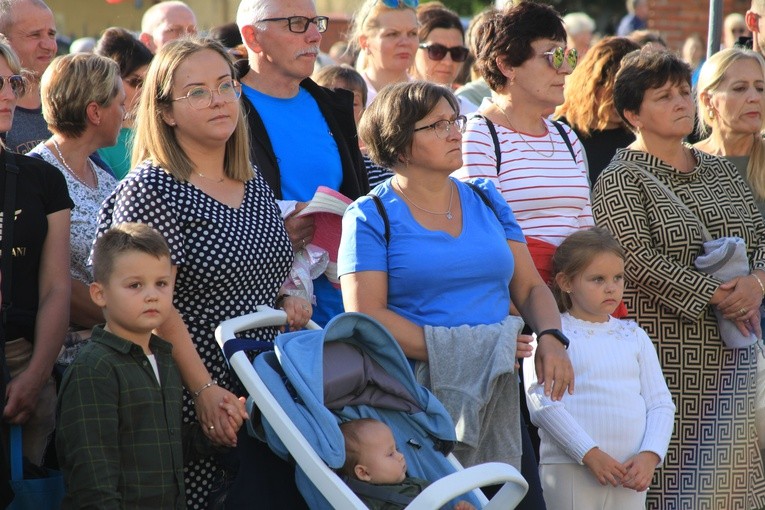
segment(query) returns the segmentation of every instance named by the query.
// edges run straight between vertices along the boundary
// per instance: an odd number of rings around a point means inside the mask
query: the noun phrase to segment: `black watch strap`
[[[566,349],[569,349],[570,341],[560,329],[547,329],[542,331],[537,334],[537,338],[541,338],[544,335],[548,334],[554,337],[563,344]]]

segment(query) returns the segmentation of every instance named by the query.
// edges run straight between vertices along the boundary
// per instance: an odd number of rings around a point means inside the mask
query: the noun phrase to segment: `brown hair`
[[[471,48],[475,53],[477,69],[493,91],[499,92],[506,86],[507,78],[498,67],[497,60],[502,60],[507,66],[516,67],[533,57],[532,43],[541,39],[548,39],[565,43],[567,36],[563,22],[556,10],[550,6],[523,0],[517,5],[501,11],[487,19],[481,29],[472,34]]]
[[[565,102],[556,110],[556,117],[564,116],[570,125],[586,136],[593,130],[604,130],[607,126],[614,108],[613,93],[615,79],[623,57],[640,48],[638,44],[624,37],[608,37],[601,40],[590,49],[568,78],[565,89]]]
[[[330,88],[341,88],[352,91],[358,91],[361,93],[362,105],[365,105],[367,101],[368,89],[366,83],[360,73],[350,66],[346,64],[332,65],[323,67],[312,76],[312,79],[319,85]],[[337,86],[338,81],[343,82],[346,86]]]
[[[340,425],[340,429],[344,439],[345,449],[345,461],[339,472],[353,479],[356,479],[355,468],[359,463],[363,446],[369,433],[369,425],[384,424],[378,420],[370,418],[362,418],[345,422]]]
[[[393,168],[399,165],[401,159],[409,154],[414,136],[415,123],[425,117],[434,109],[441,98],[445,98],[454,109],[455,113],[459,113],[459,104],[453,93],[446,87],[423,81],[412,81],[388,85],[377,95],[363,115],[359,125],[359,135],[366,145],[370,157],[377,164],[386,168]]]
[[[233,80],[237,74],[227,50],[219,43],[211,39],[195,37],[187,37],[165,44],[153,59],[145,78],[137,111],[135,134],[132,162],[133,166],[148,158],[181,181],[187,181],[193,171],[193,165],[177,141],[173,127],[169,126],[163,118],[163,113],[169,110],[172,104],[172,89],[178,67],[194,54],[206,50],[210,50],[219,54],[227,64]],[[249,138],[241,104],[239,102],[239,113],[236,128],[226,143],[224,165],[225,175],[232,179],[244,182],[254,178],[254,171],[249,159]]]
[[[563,274],[570,280],[583,271],[590,263],[594,257],[602,253],[611,253],[624,260],[625,256],[623,248],[607,229],[599,227],[594,227],[586,230],[580,230],[568,236],[556,250],[552,258],[553,270],[553,275]],[[560,312],[564,312],[570,309],[572,305],[570,296],[559,287],[557,280],[554,276],[552,284],[552,290]]]
[[[92,256],[94,281],[101,283],[107,283],[114,269],[114,262],[119,255],[132,251],[148,254],[159,259],[166,257],[170,260],[170,250],[163,236],[157,231],[146,224],[140,223],[121,223],[113,226],[97,239],[94,246]]]
[[[459,17],[456,12],[446,7],[440,2],[430,2],[420,5],[417,10],[418,30],[418,35],[420,42],[424,41],[434,29],[457,29],[461,34],[464,40],[465,33],[464,28]]]

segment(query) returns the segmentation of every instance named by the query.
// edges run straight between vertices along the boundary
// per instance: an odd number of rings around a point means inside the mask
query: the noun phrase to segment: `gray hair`
[[[574,12],[566,15],[562,18],[566,31],[569,36],[575,36],[584,32],[594,32],[596,27],[595,21],[590,16],[583,12]]]
[[[144,12],[141,22],[141,32],[146,33],[151,33],[157,26],[162,18],[161,14],[173,7],[184,7],[193,13],[190,7],[184,2],[180,0],[166,0],[155,4]]]
[[[15,21],[15,19],[13,15],[14,7],[20,4],[29,3],[37,7],[50,10],[49,6],[42,0],[0,0],[0,33],[7,34],[8,29],[10,28]]]

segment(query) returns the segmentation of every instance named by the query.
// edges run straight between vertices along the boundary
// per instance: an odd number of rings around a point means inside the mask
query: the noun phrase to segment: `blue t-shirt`
[[[418,325],[456,327],[464,324],[471,325],[499,323],[508,315],[510,300],[509,285],[514,269],[514,260],[506,240],[526,242],[510,208],[490,181],[481,178],[474,180],[493,204],[493,210],[486,205],[477,193],[465,184],[453,179],[461,199],[463,224],[461,235],[454,237],[443,231],[427,230],[414,219],[405,201],[393,191],[390,179],[377,186],[372,192],[380,197],[385,207],[390,222],[390,244],[386,247],[384,223],[372,199],[365,196],[354,202],[345,212],[338,261],[338,275],[363,271],[385,271],[388,275],[388,308]]]
[[[295,97],[286,99],[269,96],[243,84],[243,92],[256,109],[264,124],[278,162],[283,199],[305,202],[311,200],[319,186],[325,186],[338,191],[342,183],[343,175],[342,165],[337,144],[315,99],[302,86]],[[311,319],[323,327],[331,318],[344,311],[340,291],[333,286],[326,276],[322,275],[314,281],[314,293],[317,302]]]
[[[285,200],[309,201],[319,186],[325,186],[339,191],[343,177],[341,161],[338,148],[326,121],[314,98],[302,86],[295,97],[286,99],[269,96],[247,86],[243,86],[243,91],[255,108],[263,121],[276,157],[280,171],[282,195]]]

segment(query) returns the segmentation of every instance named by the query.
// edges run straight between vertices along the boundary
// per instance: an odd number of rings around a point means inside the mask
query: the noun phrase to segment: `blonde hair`
[[[51,132],[67,137],[74,138],[83,134],[87,127],[87,108],[90,103],[95,103],[102,107],[108,106],[119,93],[120,79],[119,65],[113,60],[93,53],[77,53],[56,57],[47,68],[41,78],[42,114]]]
[[[394,8],[386,6],[382,1],[376,0],[366,0],[356,11],[351,22],[348,39],[352,45],[353,50],[358,52],[356,69],[361,72],[366,68],[367,58],[367,54],[366,50],[362,49],[359,42],[361,35],[367,35],[372,30],[380,27],[378,18],[384,13],[399,10],[410,10],[417,20],[417,13],[415,9],[401,4]]]
[[[174,128],[167,124],[162,115],[172,107],[172,91],[176,72],[179,66],[194,54],[206,50],[214,51],[224,59],[230,70],[232,79],[236,74],[233,64],[225,48],[219,43],[211,39],[191,37],[173,41],[164,46],[153,59],[145,78],[137,111],[134,146],[132,157],[133,166],[147,159],[166,170],[178,180],[187,181],[194,170],[194,166],[177,141]],[[225,176],[235,180],[246,181],[254,178],[254,171],[249,159],[249,138],[241,104],[240,102],[236,128],[226,143],[224,165]]]
[[[713,120],[709,118],[710,108],[702,98],[714,92],[726,78],[726,74],[734,63],[744,60],[754,60],[760,67],[765,80],[765,59],[757,52],[740,48],[728,48],[716,53],[705,61],[700,71],[696,89],[699,113],[697,117],[698,130],[704,138],[709,135],[714,126],[710,125]],[[764,141],[760,135],[755,134],[746,171],[746,179],[756,199],[761,200],[765,199],[765,152]],[[759,130],[765,129],[765,120],[764,118]]]
[[[24,84],[28,83],[30,73],[22,68],[18,57],[11,47],[9,42],[4,35],[0,34],[0,54],[5,60],[13,74],[21,75],[24,79]],[[6,149],[6,146],[4,140],[0,137],[0,148]],[[17,98],[24,95],[24,91],[22,91],[18,94]],[[11,85],[7,84],[5,85],[9,86]]]

